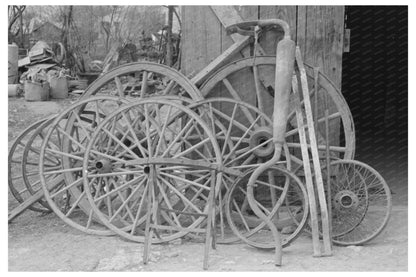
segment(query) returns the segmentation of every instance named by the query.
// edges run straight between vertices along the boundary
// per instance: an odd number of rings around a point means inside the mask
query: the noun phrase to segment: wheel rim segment
[[[201,227],[205,217],[199,214],[208,212],[207,199],[212,180],[219,186],[219,180],[211,175],[214,167],[221,165],[220,150],[210,129],[198,115],[171,99],[153,97],[141,100],[121,108],[102,122],[93,135],[84,158],[83,171],[84,188],[93,210],[106,226],[118,234],[132,241],[143,242],[147,211],[151,210],[155,229],[153,243],[164,242],[184,236],[192,229]],[[150,190],[152,198],[147,198]]]
[[[292,173],[288,170],[279,166],[275,166],[262,173],[256,181],[254,193],[255,200],[260,208],[272,221],[279,230],[283,230],[282,239],[282,246],[285,247],[289,246],[291,242],[297,238],[302,231],[308,218],[309,210],[308,200],[305,188],[299,179]],[[257,248],[270,249],[275,248],[274,242],[270,240],[271,234],[263,220],[259,219],[251,210],[247,202],[247,194],[246,190],[248,181],[253,171],[252,169],[244,176],[235,182],[228,195],[226,212],[228,221],[235,234],[246,243]]]
[[[117,67],[103,75],[90,84],[80,99],[85,99],[93,95],[116,95],[123,97],[127,95],[138,98],[153,96],[170,95],[178,95],[190,98],[196,101],[204,98],[192,82],[181,73],[167,66],[150,62],[137,62],[131,63]]]
[[[20,203],[22,203],[41,188],[40,184],[39,175],[37,170],[40,151],[40,145],[37,143],[32,143],[37,133],[42,132],[47,127],[43,124],[49,120],[47,119],[43,119],[34,123],[21,132],[17,138],[13,142],[8,155],[8,183],[10,191],[16,200]],[[49,212],[51,211],[48,205],[45,201],[41,200],[28,208],[37,212]]]
[[[121,106],[130,102],[126,99],[112,96],[98,96],[82,100],[74,104],[58,115],[51,125],[46,136],[42,146],[39,169],[42,186],[46,199],[53,210],[62,220],[71,226],[85,233],[99,235],[109,235],[113,234],[112,232],[100,224],[98,218],[94,214],[90,206],[83,189],[82,180],[82,162],[86,147],[96,126],[110,113]],[[48,168],[46,165],[47,161],[53,159],[59,163],[59,168]]]

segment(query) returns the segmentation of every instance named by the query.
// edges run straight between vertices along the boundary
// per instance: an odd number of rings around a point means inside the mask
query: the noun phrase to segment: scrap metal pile
[[[341,94],[321,71],[303,63],[300,51],[290,39],[287,24],[279,19],[237,23],[229,28],[228,32],[257,37],[266,31],[278,29],[285,32],[284,38],[278,42],[276,56],[253,56],[232,62],[218,70],[205,70],[205,81],[198,89],[193,82],[172,68],[149,62],[130,63],[111,70],[92,83],[86,90],[79,101],[57,115],[37,122],[22,132],[12,145],[9,155],[9,189],[21,204],[9,213],[9,222],[28,208],[40,212],[53,211],[69,225],[88,234],[107,236],[117,234],[129,240],[144,243],[144,263],[147,263],[151,244],[166,242],[186,236],[205,242],[203,267],[208,268],[209,249],[219,243],[233,243],[241,240],[254,247],[275,250],[275,264],[281,265],[281,249],[294,242],[303,231],[312,235],[313,255],[332,255],[332,243],[343,245],[364,244],[379,234],[387,224],[391,208],[390,190],[380,174],[366,164],[354,160],[355,136],[351,113]],[[230,52],[219,57],[224,61],[234,53]],[[244,102],[251,97],[257,106]],[[274,111],[266,104],[274,101]]]

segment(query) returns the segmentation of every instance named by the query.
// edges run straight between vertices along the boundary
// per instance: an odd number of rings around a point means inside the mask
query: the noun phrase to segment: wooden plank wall
[[[344,29],[344,6],[234,6],[244,20],[278,18],[287,21],[291,28],[291,35],[300,47],[305,62],[319,67],[340,89],[341,85],[343,41]],[[182,58],[181,71],[190,78],[201,70],[233,43],[230,37],[226,35],[224,28],[215,15],[210,6],[182,6]],[[275,51],[276,40],[281,39],[270,31],[260,44],[268,55]],[[235,59],[241,58],[241,55],[236,55]]]

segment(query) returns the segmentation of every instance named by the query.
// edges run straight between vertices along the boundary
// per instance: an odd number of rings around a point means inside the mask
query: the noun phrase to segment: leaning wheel
[[[269,217],[279,230],[283,233],[282,246],[287,247],[291,242],[295,240],[302,231],[307,220],[309,208],[307,194],[303,185],[296,175],[281,166],[274,166],[264,171],[257,179],[254,186],[254,196],[257,204],[265,215]],[[275,248],[275,244],[271,238],[271,234],[263,220],[259,219],[250,208],[247,202],[247,184],[253,171],[252,169],[234,183],[227,198],[226,207],[226,211],[227,219],[234,233],[241,239],[248,244],[258,248],[269,249]]]
[[[100,224],[93,212],[86,197],[86,193],[83,189],[82,180],[82,162],[86,147],[97,125],[103,121],[107,115],[121,106],[129,103],[127,99],[113,96],[100,96],[98,97],[93,97],[77,102],[58,115],[52,123],[42,145],[40,157],[39,172],[46,200],[53,211],[65,222],[71,226],[88,234],[105,235],[110,235],[112,232]],[[52,168],[47,166],[49,160],[56,161],[59,166]]]
[[[217,97],[215,96],[228,97],[244,101],[254,105],[259,105],[260,108],[266,115],[271,116],[273,111],[273,105],[268,105],[265,103],[273,103],[275,70],[275,57],[269,56],[260,56],[255,58],[255,63],[253,58],[246,58],[231,63],[225,66],[207,80],[201,88],[202,95],[206,98]],[[324,104],[327,99],[328,107],[332,107],[329,114],[331,136],[329,144],[330,144],[331,157],[335,157],[345,159],[353,159],[355,148],[355,138],[353,120],[350,111],[344,98],[331,81],[320,72],[318,76],[318,90],[314,88],[314,78],[313,68],[305,64],[311,98],[311,103],[317,103],[318,108],[314,112],[314,118],[317,130],[318,149],[325,150],[325,141]],[[291,109],[288,116],[288,128],[286,134],[286,141],[292,154],[292,161],[302,166],[299,137],[297,126],[295,110]],[[259,98],[256,94],[256,89],[254,79],[253,67],[257,67],[258,74],[258,78],[260,85]]]
[[[179,95],[190,98],[194,100],[200,100],[202,97],[198,89],[181,73],[167,66],[150,62],[137,62],[123,65],[113,69],[94,81],[85,91],[81,99],[84,99],[93,95],[117,95],[121,97],[127,96],[142,98],[151,96],[172,95]]]
[[[258,167],[258,164],[263,162],[270,158],[274,153],[274,145],[272,141],[272,123],[269,117],[253,106],[245,102],[236,100],[231,98],[223,98],[215,97],[189,104],[188,108],[194,111],[209,124],[216,138],[220,148],[224,166],[233,174],[222,173],[222,186],[217,197],[220,228],[217,240],[218,243],[230,243],[240,240],[234,233],[231,232],[231,228],[227,228],[224,209],[226,196],[229,190],[238,177]],[[290,169],[290,159],[285,158],[291,156],[285,144],[282,160],[286,168]]]
[[[190,232],[200,232],[208,211],[208,197],[214,187],[219,186],[220,180],[213,175],[213,170],[221,169],[221,153],[215,138],[210,129],[201,117],[180,104],[181,100],[176,100],[153,97],[135,102],[119,109],[103,121],[92,136],[84,157],[83,170],[84,190],[95,213],[106,226],[121,236],[133,241],[144,242],[148,216],[152,216],[153,243],[159,243],[178,238]]]
[[[331,183],[332,213],[332,238],[334,243],[341,245],[358,245],[366,243],[376,237],[386,226],[390,215],[392,206],[390,189],[385,181],[378,172],[366,164],[352,160],[341,160],[332,162],[330,167]]]
[[[38,191],[41,187],[38,169],[38,164],[40,152],[41,141],[34,142],[33,138],[35,133],[43,134],[45,131],[45,122],[51,122],[50,119],[42,119],[29,126],[23,131],[19,135],[14,141],[9,151],[8,160],[8,183],[10,191],[15,198],[19,203],[23,203],[27,199]],[[37,212],[49,212],[51,211],[46,201],[42,200],[28,208]],[[43,140],[42,134],[39,138]],[[54,166],[53,164],[49,164],[49,166]]]

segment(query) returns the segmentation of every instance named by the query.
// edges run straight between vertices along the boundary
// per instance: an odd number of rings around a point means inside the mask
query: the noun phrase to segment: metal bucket
[[[50,94],[51,98],[58,99],[64,99],[68,97],[68,83],[66,77],[52,77],[49,79],[50,85]]]
[[[48,101],[49,99],[49,95],[50,87],[48,82],[41,83],[33,82],[27,80],[24,84],[25,98],[26,101]]]

